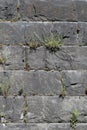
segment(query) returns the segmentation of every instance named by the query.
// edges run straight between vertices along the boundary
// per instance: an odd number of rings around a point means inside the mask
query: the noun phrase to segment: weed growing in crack
[[[59,97],[64,98],[66,96],[67,92],[66,91],[66,87],[64,86],[62,86],[61,91],[59,95]]]
[[[28,121],[28,116],[27,118],[28,110],[28,105],[27,98],[27,94],[26,93],[22,96],[24,96],[24,102],[23,113],[22,111],[20,119],[23,120],[24,123],[27,123]]]
[[[62,38],[58,35],[59,36],[54,36],[50,38],[47,38],[45,41],[45,47],[51,52],[55,52],[60,49],[60,47],[62,44]]]
[[[2,125],[5,126],[7,122],[6,118],[6,114],[5,113],[0,111],[0,123],[4,124]]]
[[[6,60],[1,54],[0,57],[0,64],[5,64]]]
[[[2,84],[4,83],[0,83],[0,95],[4,96],[5,99],[8,95],[9,89],[10,89],[10,85],[8,83]]]
[[[74,110],[72,113],[72,116],[70,121],[70,125],[73,130],[75,130],[76,129],[76,125],[78,120],[78,115],[79,117],[80,113],[78,110]]]
[[[31,50],[35,50],[39,47],[42,46],[38,43],[34,42],[30,42],[30,43],[25,44],[30,47]]]
[[[27,100],[25,100],[23,113],[24,119],[23,117],[23,122],[26,123],[28,122],[27,116],[28,110],[28,105]]]
[[[61,77],[61,86],[62,84],[61,89],[59,96],[59,97],[64,98],[67,94],[66,86],[65,86],[63,81],[63,77]]]

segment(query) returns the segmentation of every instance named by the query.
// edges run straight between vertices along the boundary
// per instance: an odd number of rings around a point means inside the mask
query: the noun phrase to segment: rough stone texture
[[[80,116],[78,116],[78,122],[87,122],[87,114],[86,116],[87,110],[87,97],[80,97],[76,96],[72,97],[65,97],[64,99],[60,98],[57,96],[29,96],[31,97],[27,97],[26,100],[28,104],[28,108],[26,116],[28,122],[31,123],[56,123],[70,122],[72,116],[72,112],[75,110],[78,110],[80,112]],[[24,110],[25,106],[25,99],[21,97],[7,97],[5,100],[3,97],[4,113],[6,114],[6,118],[9,122],[13,122],[17,123],[19,122],[23,122],[23,118],[21,118],[21,116]]]
[[[67,124],[63,123],[59,124],[60,123],[36,123],[38,124],[32,123],[31,125],[31,123],[24,125],[26,124],[19,124],[21,123],[17,124],[11,124],[13,123],[9,124],[11,123],[7,124],[5,125],[7,126],[3,126],[1,123],[0,128],[0,130],[72,130],[70,127],[70,125],[66,123]],[[77,130],[86,130],[87,126],[87,124],[85,123],[81,123],[83,124],[77,124],[76,129]]]
[[[84,1],[73,0],[75,1],[69,0],[65,0],[67,1],[63,0],[62,1],[60,0],[54,0],[56,1],[50,0],[51,1],[47,0],[42,0],[44,1],[38,0],[32,0],[34,1],[30,0],[25,0],[20,1],[21,3],[21,11],[20,11],[22,19],[27,20],[38,20],[47,21],[45,20],[54,21],[87,21],[86,14],[87,16],[87,10],[86,5],[87,7],[87,1],[83,0]]]
[[[0,22],[0,44],[4,44],[8,45],[12,44],[10,45],[15,44],[20,44],[24,42],[24,31],[23,31],[24,29],[24,25],[19,22],[14,23],[12,22],[13,23],[9,22]]]
[[[19,46],[21,47],[17,46],[1,46],[0,49],[0,55],[3,59],[4,63],[0,65],[2,68],[3,69],[11,69],[9,70],[13,69],[17,70],[18,69],[24,69],[25,63],[23,61],[25,58],[25,54],[24,47]]]
[[[63,45],[87,45],[87,23],[79,22],[80,23],[74,22],[42,22],[25,22],[19,21],[21,22],[0,22],[0,44],[11,45],[19,45],[28,44],[29,46],[30,42],[33,42],[38,43],[42,45],[46,42],[44,41],[54,35],[60,35],[62,37],[62,41]],[[79,28],[79,33],[78,31]]]
[[[78,69],[76,70],[83,69],[83,70],[87,69],[87,47],[85,46],[86,47],[71,46],[67,47],[69,46],[61,47],[57,52],[53,53],[49,51],[49,50],[44,47],[39,47],[35,50],[31,50],[29,47],[23,46],[2,46],[1,48],[0,46],[1,53],[0,51],[0,56],[4,58],[5,59],[5,63],[4,64],[0,64],[1,69],[12,70],[17,70],[21,69],[22,70],[27,69],[26,66],[27,64],[29,68],[29,70],[32,69],[36,70],[39,69],[44,69],[48,68],[48,70],[54,69],[59,70],[67,70],[74,69],[72,70]]]
[[[0,0],[0,19],[5,20],[12,20],[12,19],[17,17],[17,0],[13,1],[15,0]]]
[[[52,22],[54,23],[48,22],[28,22],[30,23],[26,23],[25,28],[25,38],[27,43],[29,43],[31,41],[35,41],[42,44],[43,46],[43,44],[45,41],[45,40],[49,38],[50,40],[50,37],[57,35],[60,35],[62,37],[62,41],[63,45],[86,45],[87,43],[86,44],[87,40],[86,40],[87,38],[86,36],[87,32],[87,23],[79,22]]]
[[[10,84],[9,94],[11,95],[18,94],[21,89],[23,89],[23,91],[22,96],[25,93],[27,93],[27,95],[46,95],[50,96],[55,95],[60,95],[62,89],[64,83],[65,88],[66,86],[67,95],[73,95],[71,96],[81,95],[85,95],[85,91],[87,88],[87,71],[85,70],[79,71],[81,70],[70,70],[62,71],[61,73],[57,71],[46,71],[42,70],[36,71],[33,70],[28,72],[26,71],[17,71],[13,70],[15,71],[0,71],[0,82],[5,85],[6,83]],[[63,77],[63,85],[61,81],[61,80]]]
[[[12,85],[10,85],[11,87],[9,91],[9,92],[12,96],[15,92],[17,95],[21,88],[23,89],[23,93],[27,92],[26,93],[29,95],[50,95],[48,96],[53,95],[59,94],[61,90],[60,73],[58,72],[54,72],[48,71],[50,72],[46,72],[42,70],[40,71],[33,71],[27,72],[22,71],[16,72],[18,71],[14,72],[14,70],[10,75],[9,73],[10,79],[10,81],[13,81],[9,83]]]
[[[72,47],[61,47],[60,50],[55,53],[53,53],[46,49],[45,48],[44,53],[42,49],[40,49],[40,48],[35,51],[33,51],[30,53],[29,54],[29,50],[27,54],[28,58],[28,61],[27,61],[30,66],[31,69],[43,69],[45,66],[45,68],[47,67],[49,69],[66,70],[67,68],[67,70],[74,69],[72,70],[78,69],[76,70],[81,69],[87,69],[87,47],[74,47],[70,46]],[[28,47],[27,50],[29,49]]]
[[[70,0],[66,0],[66,1],[64,0],[60,1],[62,0],[57,0],[53,1],[53,0],[48,1],[50,0],[46,0],[40,1],[42,0],[20,0],[20,7],[19,12],[22,20],[32,20],[36,21],[40,20],[43,21],[48,21],[46,20],[51,21],[87,21],[87,16],[86,18],[87,13],[86,13],[87,11],[87,7],[86,9],[87,3],[87,1],[83,0],[83,1],[74,0],[74,1]],[[1,0],[0,3],[0,19],[4,20],[8,20],[17,19],[18,17],[17,6],[18,8],[18,0]]]
[[[87,80],[87,22],[87,1],[85,0],[23,0],[0,0],[0,60],[5,60],[0,63],[0,124],[0,130],[63,130],[73,130],[70,126],[70,122],[72,117],[72,112],[77,109],[80,113],[77,120],[76,130],[86,130],[87,128]],[[47,38],[48,39],[56,35],[60,36],[62,39],[62,47],[55,53],[48,50],[44,46]],[[40,45],[35,49],[30,48],[31,43],[36,44]],[[64,93],[68,96],[63,96]],[[25,125],[24,122],[29,122]],[[64,92],[64,88],[66,89]]]

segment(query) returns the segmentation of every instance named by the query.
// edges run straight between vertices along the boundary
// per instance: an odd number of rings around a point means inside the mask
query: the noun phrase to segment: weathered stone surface
[[[37,51],[33,50],[32,50],[28,47],[26,47],[27,56],[26,54],[27,58],[27,62],[30,67],[30,69],[34,69],[38,70],[36,69],[41,69],[45,68],[45,58],[46,60],[45,54],[44,47],[41,47],[36,50]]]
[[[7,20],[18,19],[18,15],[20,14],[21,21],[22,20],[28,20],[26,21],[32,20],[37,21],[39,20],[44,21],[48,21],[46,20],[51,21],[87,21],[86,14],[87,16],[87,11],[86,7],[87,5],[87,1],[83,0],[84,1],[73,0],[75,1],[69,0],[64,1],[66,0],[59,1],[61,0],[54,1],[50,0],[51,1],[47,0],[42,0],[44,1],[38,0],[27,0],[23,1],[25,0],[20,0],[20,6],[17,5],[19,5],[18,0],[15,0],[15,3],[14,0],[1,0],[0,3],[0,19]],[[19,9],[19,10],[17,9],[18,7]]]
[[[68,46],[70,47],[63,47],[58,51],[55,53],[53,53],[53,54],[48,51],[46,53],[46,59],[47,57],[46,62],[46,64],[48,68],[53,69],[53,68],[56,69],[64,70],[65,69],[69,70],[71,69],[73,70],[78,69],[76,70],[81,69],[87,69],[87,47],[72,47]]]
[[[21,45],[25,44],[29,45],[30,43],[31,42],[38,43],[43,46],[46,40],[46,39],[50,39],[51,36],[56,35],[60,35],[62,38],[62,44],[65,45],[87,45],[87,27],[87,23],[79,22],[80,23],[74,22],[42,22],[23,22],[19,21],[21,22],[0,22],[0,44],[12,45],[16,45],[20,44]]]
[[[14,69],[16,69],[14,70],[19,69],[24,69],[25,63],[23,61],[25,58],[25,52],[24,47],[18,46],[1,46],[0,49],[0,56],[4,59],[2,61],[5,63],[1,64],[0,65],[1,67],[2,65],[2,69],[11,69],[9,70]]]
[[[22,24],[19,22],[13,22],[15,23],[11,22],[0,22],[0,44],[12,45],[13,44],[20,44],[24,42],[24,30],[23,32],[24,28],[24,24]]]
[[[68,71],[62,71],[61,75],[62,73],[63,82],[67,89],[67,93],[70,95],[84,95],[85,93],[86,88],[87,90],[87,80],[86,82],[87,76],[87,71],[86,70],[82,71],[84,70],[77,70],[79,71],[75,70],[70,70]]]
[[[44,1],[38,0],[27,0],[23,1],[24,0],[20,1],[21,3],[21,18],[24,20],[38,20],[36,21],[40,20],[45,21],[47,20],[52,21],[87,21],[86,14],[87,16],[87,10],[86,5],[87,7],[87,1],[83,0],[84,1],[73,0],[75,1],[69,0],[61,0],[63,1],[59,0],[56,1],[50,0],[51,1],[47,0],[42,0]]]
[[[58,1],[54,0],[56,1],[49,0],[51,1],[47,0],[42,0],[44,1],[38,0],[27,0],[23,1],[23,0],[21,2],[21,15],[22,19],[37,20],[41,20],[45,21],[48,20],[55,21],[60,20],[58,21],[62,20],[60,21],[64,20],[65,22],[65,20],[72,21],[77,21],[77,15],[75,2],[74,2],[70,0],[63,1],[57,0]]]
[[[66,70],[75,69],[87,69],[87,54],[86,47],[62,47],[60,50],[55,53],[52,53],[48,51],[50,50],[46,50],[45,49],[44,54],[43,56],[43,52],[42,50],[40,55],[40,51],[36,50],[36,52],[34,51],[30,53],[28,53],[28,63],[31,67],[32,69],[43,68],[44,66],[49,68],[50,69],[56,69],[61,70],[68,69]],[[33,61],[32,59],[35,57],[35,58]],[[35,61],[36,60],[38,61]]]
[[[17,0],[13,1],[15,0],[0,0],[0,19],[7,20],[12,20],[12,19],[17,17]]]
[[[27,93],[27,95],[46,95],[50,96],[59,95],[61,94],[63,85],[66,87],[66,91],[68,96],[73,95],[71,96],[81,95],[85,95],[85,91],[87,88],[87,71],[85,70],[79,71],[81,70],[70,70],[62,71],[61,73],[57,71],[46,71],[42,70],[36,71],[32,70],[28,72],[29,71],[21,71],[16,70],[18,71],[0,71],[0,84],[1,82],[3,86],[4,85],[8,84],[10,87],[10,88],[8,92],[10,95],[19,94],[17,95],[24,95],[22,94]],[[22,89],[22,93],[20,94],[20,90]],[[61,83],[61,80],[63,77],[63,81]]]
[[[80,21],[87,21],[87,16],[86,18],[87,12],[87,7],[86,9],[87,5],[87,1],[85,0],[75,0],[76,9],[77,15],[77,20]]]
[[[34,123],[30,124],[32,123],[30,123],[28,124],[24,125],[26,124],[7,124],[4,128],[3,125],[0,125],[0,130],[50,130],[48,129],[55,130],[70,130],[69,124],[60,124],[56,123],[58,124],[53,123],[47,124],[49,123],[45,124],[39,123],[41,124],[37,123],[38,124]],[[86,127],[86,125],[83,126]],[[85,130],[84,128],[83,130]]]
[[[9,93],[12,95],[16,93],[17,95],[19,90],[20,92],[20,89],[23,89],[23,93],[27,93],[29,95],[56,95],[60,93],[61,89],[61,83],[60,81],[61,77],[59,72],[50,72],[52,71],[47,72],[42,70],[39,71],[33,71],[27,72],[21,71],[17,72],[19,71],[14,71],[10,73],[9,74],[10,78],[11,79],[9,80],[13,82],[10,82],[11,89],[10,87]]]
[[[21,123],[15,124],[11,124],[13,123],[9,124],[11,123],[7,124],[5,125],[7,126],[3,126],[1,123],[0,128],[0,130],[73,130],[69,127],[71,126],[67,123],[66,124],[64,123],[59,123],[61,124],[57,123],[36,123],[38,124],[34,123],[30,123],[25,125],[26,124],[19,124]],[[87,126],[87,124],[85,123],[80,123],[82,124],[77,124],[76,129],[77,130],[86,130]]]
[[[12,81],[10,86],[12,87],[10,88],[9,92],[12,96],[15,92],[17,94],[20,89],[23,88],[24,92],[25,92],[29,95],[60,95],[62,87],[63,87],[62,85],[64,84],[65,87],[66,86],[67,95],[74,95],[72,96],[79,95],[84,95],[85,93],[85,89],[87,89],[87,80],[86,82],[87,76],[87,71],[83,70],[85,71],[81,71],[77,70],[79,71],[64,71],[60,73],[56,71],[48,71],[50,72],[42,71],[38,71],[34,72],[36,71],[25,72],[21,71],[17,72],[18,71],[13,71],[10,75],[10,81]],[[63,84],[61,82],[61,80],[63,77]]]
[[[2,55],[3,56],[5,60],[5,64],[3,65],[1,64],[0,66],[4,69],[9,69],[11,70],[16,69],[14,70],[19,69],[25,70],[30,69],[28,70],[32,69],[36,70],[40,69],[44,69],[48,68],[50,71],[50,69],[65,70],[69,70],[71,69],[76,70],[83,69],[83,70],[87,69],[87,47],[85,46],[86,47],[70,46],[64,46],[60,48],[57,52],[53,53],[49,51],[49,50],[44,47],[39,47],[35,50],[31,50],[29,47],[23,46],[2,46],[0,50],[1,50],[0,55]]]
[[[78,25],[79,27],[82,26],[82,29],[80,30],[85,30],[86,23],[85,25],[85,27],[83,23],[80,24],[80,25],[76,22],[72,23],[74,22],[52,22],[54,23],[48,22],[29,22],[31,23],[26,23],[25,28],[25,38],[27,42],[28,43],[32,41],[40,43],[43,45],[47,39],[51,39],[52,36],[55,35],[53,36],[58,35],[59,37],[59,34],[61,38],[62,36],[62,41],[63,45],[84,45],[84,42],[82,42],[82,38],[85,37],[85,34],[84,37],[82,32],[83,31],[79,31],[80,34],[78,36],[77,31]]]
[[[72,97],[65,97],[64,99],[60,98],[57,96],[30,96],[32,97],[27,97],[26,99],[28,106],[26,117],[27,121],[31,123],[31,122],[34,123],[55,123],[62,122],[60,123],[66,122],[70,122],[72,116],[72,112],[75,110],[77,110],[81,113],[80,114],[78,117],[78,122],[87,122],[87,115],[86,117],[87,109],[87,97],[80,97],[76,96]],[[4,112],[6,115],[6,119],[11,122],[23,122],[24,116],[22,119],[21,116],[24,111],[26,106],[25,105],[25,99],[21,97],[6,97],[8,98],[4,99]]]

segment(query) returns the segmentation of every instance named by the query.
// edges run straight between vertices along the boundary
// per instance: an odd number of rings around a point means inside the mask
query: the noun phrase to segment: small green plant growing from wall
[[[66,87],[64,86],[62,86],[61,89],[59,96],[59,97],[64,98],[67,94]]]
[[[0,57],[0,64],[5,64],[6,60],[1,54]]]
[[[79,117],[80,113],[77,109],[73,111],[72,114],[71,118],[70,123],[71,128],[74,130],[76,129],[76,125],[78,120],[78,115]]]
[[[29,42],[31,43],[27,44],[29,46],[31,50],[36,50],[39,46],[40,48],[40,44],[35,42]]]
[[[28,104],[26,99],[25,101],[23,113],[24,119],[23,117],[23,122],[26,123],[28,122],[27,116],[28,108]]]
[[[28,114],[28,108],[27,95],[25,92],[23,96],[24,98],[24,102],[23,113],[22,111],[20,119],[23,120],[24,123],[27,123],[28,121],[27,112]]]
[[[45,41],[45,47],[51,52],[55,52],[60,49],[60,47],[62,44],[62,39],[59,35],[57,36],[52,36],[51,38],[47,38]]]
[[[6,118],[6,114],[0,110],[0,123],[4,124],[3,125],[4,127],[7,122]]]
[[[63,81],[65,80],[63,78],[62,75],[60,80],[61,82],[62,87],[61,85],[61,90],[59,96],[59,97],[64,98],[67,94],[66,86],[65,85]]]
[[[0,94],[2,97],[3,95],[5,99],[8,95],[9,89],[10,89],[10,85],[8,83],[2,84],[4,83],[0,83]]]

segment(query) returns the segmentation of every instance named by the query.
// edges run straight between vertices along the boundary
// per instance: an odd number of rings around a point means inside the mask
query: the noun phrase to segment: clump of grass
[[[51,52],[55,52],[60,49],[60,47],[62,44],[62,38],[58,35],[59,36],[54,36],[50,38],[47,38],[45,41],[45,47],[51,51]]]
[[[9,90],[10,86],[8,83],[2,84],[4,83],[0,83],[0,94],[2,97],[3,95],[5,99],[8,95]]]
[[[73,130],[75,130],[78,119],[78,117],[80,114],[81,113],[77,110],[74,110],[72,113],[71,122],[70,120],[71,124],[70,125]]]
[[[1,54],[0,57],[0,64],[5,64],[6,60]]]
[[[40,47],[40,44],[38,43],[31,42],[29,45],[30,49],[35,50],[36,50],[37,47]]]

